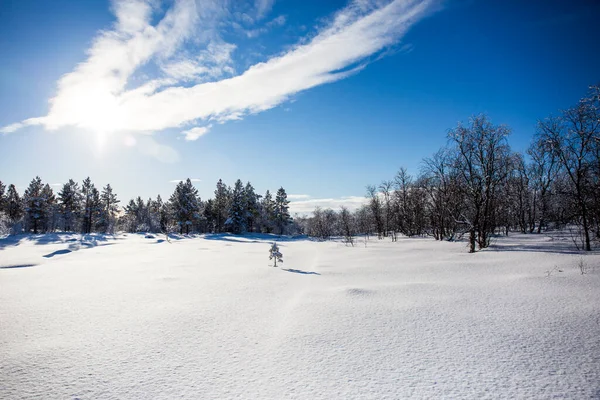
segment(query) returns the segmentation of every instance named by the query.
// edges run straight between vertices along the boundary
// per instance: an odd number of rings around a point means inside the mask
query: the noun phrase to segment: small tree
[[[274,263],[273,267],[277,267],[277,264],[278,260],[281,264],[283,261],[283,256],[279,249],[279,248],[276,243],[274,241],[269,251],[269,260],[270,260],[274,259]]]

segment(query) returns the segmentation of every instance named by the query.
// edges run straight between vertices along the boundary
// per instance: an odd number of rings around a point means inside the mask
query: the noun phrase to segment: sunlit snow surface
[[[574,251],[570,242],[546,235],[519,235],[497,240],[492,249],[469,255],[464,244],[402,238],[396,243],[371,239],[366,248],[360,239],[354,248],[338,243],[287,239],[278,242],[285,261],[280,268],[269,267],[270,236],[172,238],[170,244],[161,236],[130,235],[113,237],[69,235],[50,235],[0,239],[0,399],[172,399],[268,399],[547,398],[600,399],[600,254],[583,255],[589,273],[581,275],[577,265],[582,256]]]

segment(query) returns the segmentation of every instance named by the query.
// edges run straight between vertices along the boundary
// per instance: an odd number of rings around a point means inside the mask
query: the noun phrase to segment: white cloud
[[[312,213],[316,207],[326,208],[330,208],[337,211],[343,205],[351,211],[358,209],[368,201],[365,197],[355,196],[346,196],[348,197],[332,198],[310,199],[306,200],[292,201],[289,203],[290,211],[293,214],[307,215]]]
[[[177,183],[186,181],[186,179],[177,179],[169,181],[171,183]],[[200,182],[203,180],[196,178],[190,178],[190,181],[193,182]]]
[[[185,136],[185,140],[188,141],[194,141],[196,140],[200,137],[204,135],[209,131],[212,126],[210,125],[209,125],[205,127],[195,127],[191,129],[182,132]]]
[[[101,33],[88,51],[88,59],[60,79],[56,96],[50,100],[50,109],[46,116],[30,119],[2,128],[1,132],[8,133],[27,125],[39,124],[50,130],[71,126],[98,131],[111,131],[148,133],[187,125],[190,139],[206,132],[189,125],[213,120],[220,122],[237,119],[275,107],[301,91],[345,78],[359,71],[369,62],[369,58],[397,43],[407,30],[426,15],[435,0],[383,0],[357,0],[337,13],[330,24],[309,40],[301,39],[299,44],[283,54],[252,66],[242,74],[210,83],[205,80],[234,72],[230,59],[235,46],[223,42],[213,30],[224,13],[218,0],[197,3],[193,0],[176,0],[160,21],[152,25],[153,7],[159,1],[115,0],[114,10],[117,20],[113,29]],[[143,151],[170,162],[178,157],[174,150],[158,144],[147,137],[137,143]],[[132,88],[134,73],[152,60],[160,66],[165,76],[147,80]],[[208,42],[205,50],[192,57],[181,47],[191,40]],[[264,15],[272,7],[272,1],[256,1],[257,10]],[[191,81],[206,81],[189,86],[183,83]]]
[[[310,195],[302,194],[288,194],[287,197],[289,200],[306,199],[310,198],[311,197]]]

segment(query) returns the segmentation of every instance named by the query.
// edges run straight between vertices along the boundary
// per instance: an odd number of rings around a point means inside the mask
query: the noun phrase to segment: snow
[[[285,399],[524,398],[600,398],[600,254],[578,254],[569,241],[546,235],[515,235],[497,240],[491,249],[468,255],[465,244],[401,238],[395,243],[371,239],[365,248],[361,239],[354,248],[338,242],[281,239],[268,235],[210,235],[193,237],[173,236],[170,244],[161,236],[129,235],[115,236],[44,235],[0,239],[0,399],[58,398],[99,399],[180,398],[219,399]],[[284,269],[271,268],[266,252],[275,238],[287,260]],[[590,271],[583,276],[577,265],[582,259]]]

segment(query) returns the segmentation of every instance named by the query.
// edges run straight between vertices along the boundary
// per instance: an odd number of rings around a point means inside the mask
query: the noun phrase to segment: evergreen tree
[[[215,196],[213,206],[213,210],[215,221],[215,232],[222,232],[225,223],[227,219],[227,213],[229,201],[229,192],[225,184],[219,178],[215,192]]]
[[[124,221],[125,229],[129,232],[136,232],[137,227],[138,215],[138,207],[135,201],[132,198],[124,209],[125,213]]]
[[[256,222],[259,217],[259,210],[258,197],[255,192],[253,187],[250,182],[247,182],[244,190],[246,211],[247,229],[249,232],[253,232],[255,228]]]
[[[22,200],[19,195],[14,184],[10,184],[7,191],[6,198],[6,203],[5,210],[8,217],[12,224],[16,224],[24,214],[23,204]]]
[[[94,184],[92,183],[90,178],[88,176],[83,182],[82,186],[83,204],[83,224],[82,228],[84,233],[91,233],[95,225],[94,225],[98,218],[100,211],[100,195]]]
[[[263,199],[261,208],[262,214],[261,219],[264,232],[271,233],[272,231],[273,224],[275,220],[275,204],[272,198],[272,196],[269,190],[267,190]]]
[[[41,195],[43,199],[42,205],[43,209],[42,229],[44,232],[53,231],[56,229],[58,212],[57,213],[56,198],[52,189],[48,183],[43,187]]]
[[[246,229],[247,218],[246,213],[246,201],[244,187],[241,180],[239,178],[235,183],[232,193],[229,211],[229,217],[226,223],[233,233],[237,234],[244,233]]]
[[[63,185],[62,190],[58,193],[59,207],[62,219],[64,231],[71,231],[76,229],[76,223],[81,213],[82,196],[79,187],[78,183],[69,178],[69,181]]]
[[[118,200],[116,195],[113,191],[112,187],[108,183],[102,190],[100,197],[100,212],[98,224],[99,229],[105,233],[114,232],[114,227],[117,211],[118,213],[118,204],[121,200]]]
[[[155,205],[158,211],[158,220],[161,233],[162,232],[167,233],[169,228],[170,219],[169,204],[164,202],[163,201],[160,195],[157,195],[157,198],[155,202]]]
[[[183,234],[185,226],[185,233],[189,235],[190,228],[199,217],[199,213],[200,209],[197,189],[193,185],[189,178],[184,182],[179,182],[170,200],[172,206],[174,218],[180,229],[180,234]]]
[[[289,200],[287,200],[287,195],[283,187],[279,187],[281,188],[277,192],[275,202],[275,220],[280,234],[284,233],[285,228],[292,220],[289,213]]]
[[[25,209],[27,220],[27,230],[33,229],[33,231],[36,235],[41,227],[44,216],[45,207],[44,198],[42,195],[42,191],[44,186],[40,177],[36,176],[31,182],[24,194]]]

